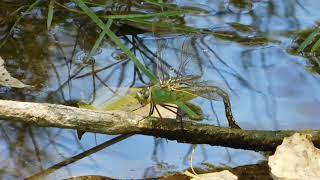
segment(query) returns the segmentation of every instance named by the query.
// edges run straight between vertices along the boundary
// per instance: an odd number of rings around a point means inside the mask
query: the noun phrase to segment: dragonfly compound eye
[[[146,89],[143,93],[143,97],[146,98],[150,97],[149,96],[149,91],[150,93],[149,89],[150,88]]]
[[[141,103],[143,102],[143,98],[144,99],[142,94],[140,93],[142,92],[137,92],[135,96],[135,98]]]
[[[149,97],[149,89],[147,88],[145,88],[136,93],[136,96],[135,96],[141,104],[142,104],[146,103]]]

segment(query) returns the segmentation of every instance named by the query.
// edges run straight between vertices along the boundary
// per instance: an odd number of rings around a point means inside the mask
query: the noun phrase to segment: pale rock
[[[230,172],[231,171],[226,170],[222,170],[224,171],[210,173],[200,174],[197,175],[190,173],[188,170],[185,174],[188,176],[192,177],[191,180],[236,180],[239,178]]]
[[[280,180],[316,180],[320,180],[320,149],[315,148],[311,140],[311,136],[309,135],[296,133],[290,137],[284,138],[283,143],[279,146],[278,146],[274,155],[269,157],[269,161],[268,164],[271,170],[271,175],[273,179]]]

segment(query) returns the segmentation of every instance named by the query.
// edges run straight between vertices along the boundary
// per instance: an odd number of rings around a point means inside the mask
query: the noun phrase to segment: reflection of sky
[[[320,104],[319,99],[319,77],[306,71],[305,66],[305,60],[299,57],[288,55],[284,50],[291,40],[280,32],[313,26],[320,16],[318,0],[301,1],[310,14],[292,1],[270,1],[276,4],[273,15],[266,11],[268,5],[268,1],[256,4],[254,11],[257,16],[252,16],[248,14],[239,15],[227,13],[222,13],[212,16],[186,16],[187,23],[200,27],[223,27],[228,22],[236,22],[254,25],[263,32],[267,32],[271,38],[280,39],[285,43],[262,49],[258,47],[244,47],[232,42],[222,41],[210,36],[204,37],[204,41],[215,51],[228,66],[220,62],[211,52],[203,51],[200,57],[203,61],[203,79],[217,81],[227,87],[227,83],[222,80],[225,78],[233,91],[230,92],[233,113],[240,126],[246,129],[317,129]],[[132,137],[59,170],[51,174],[48,178],[53,179],[65,177],[93,174],[119,178],[142,177],[146,172],[158,175],[170,171],[180,171],[189,167],[189,162],[186,158],[191,145],[162,140],[157,147],[157,161],[152,156],[155,146],[155,138],[137,135]],[[264,158],[261,154],[255,152],[203,145],[197,147],[194,164],[198,165],[202,162],[218,165],[236,166],[255,163]],[[64,130],[53,140],[58,146],[48,145],[50,142],[39,136],[37,140],[44,154],[50,157],[42,160],[44,168],[48,167],[63,160],[60,156],[69,157],[83,151],[79,147],[72,130]],[[72,81],[71,85],[64,87],[63,92],[67,99],[89,99],[85,97],[92,97],[92,77],[88,77]],[[121,84],[128,86],[132,78],[133,71],[132,64],[129,64],[112,68],[98,74],[113,88],[118,85],[119,78],[123,72],[125,77]],[[51,78],[48,82],[48,89],[53,90],[59,87],[58,79],[55,75],[60,73],[60,81],[64,83],[68,78],[65,74],[69,73],[63,61],[55,61],[58,73],[52,71]],[[97,64],[96,68],[105,67],[110,61],[117,62],[112,57],[112,50],[109,45],[104,45],[95,57]],[[101,105],[102,101],[107,101],[112,95],[107,88],[98,83],[95,104]],[[212,112],[209,102],[198,98],[195,102],[201,104],[205,113],[208,117],[210,123],[216,124],[215,117]],[[215,112],[222,126],[227,125],[222,102],[213,102]],[[86,133],[80,143],[85,150],[95,145],[94,134]],[[174,50],[167,50],[166,55],[172,65],[176,65]],[[216,1],[200,1],[211,9],[217,9],[219,5],[214,5]],[[170,46],[181,45],[183,38],[170,39]],[[97,135],[98,144],[104,142],[112,136],[105,135]],[[28,175],[38,171],[39,169],[26,170],[22,169],[23,173]],[[214,65],[214,68],[206,59],[205,52],[207,52]],[[154,45],[149,37],[146,43],[153,50]],[[197,45],[202,50],[207,50],[200,41],[200,36]],[[193,65],[188,71],[196,72],[198,67]],[[56,58],[60,52],[52,52],[52,60]],[[71,43],[74,39],[69,39],[63,36],[62,40]],[[247,84],[237,78],[235,74],[245,79]],[[83,55],[80,51],[77,55],[79,61]],[[86,68],[82,73],[89,72],[92,68]],[[78,67],[72,66],[71,72]],[[187,49],[191,53],[195,52],[191,49]],[[221,71],[220,75],[215,68]],[[204,7],[200,5],[196,7]]]
[[[159,161],[151,161],[153,152],[154,138],[150,137],[137,135],[90,156],[70,165],[69,166],[51,174],[48,178],[52,179],[64,177],[68,176],[69,171],[79,175],[103,175],[111,177],[123,178],[136,177],[141,177],[145,175],[147,169],[151,172],[160,175],[169,171],[180,171],[189,167],[189,162],[186,156],[191,147],[189,144],[182,144],[171,141],[162,140],[157,157]],[[262,155],[249,151],[238,150],[204,145],[199,145],[196,151],[195,156],[194,165],[201,165],[201,163],[211,163],[215,165],[224,165],[237,166],[243,164],[255,164],[257,159],[263,159]],[[92,146],[92,141],[94,137],[89,135],[81,141],[83,146]],[[105,136],[98,136],[98,141],[105,139]]]

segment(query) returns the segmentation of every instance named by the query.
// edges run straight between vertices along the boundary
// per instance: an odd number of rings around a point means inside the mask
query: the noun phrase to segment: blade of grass
[[[313,42],[313,40],[315,37],[320,31],[320,26],[316,28],[305,40],[305,42],[304,40],[298,48],[297,51],[299,52],[303,52],[303,51],[307,46]]]
[[[313,46],[311,50],[311,53],[313,53],[319,49],[320,47],[320,37],[315,44]]]
[[[186,14],[186,12],[184,11],[166,11],[157,13],[141,14],[135,14],[117,15],[110,15],[100,16],[98,17],[105,18],[110,19],[108,18],[115,19],[120,19],[137,18],[144,19],[148,18],[159,17],[163,17],[178,16]]]
[[[53,17],[53,14],[54,10],[53,12],[54,6],[54,4],[55,0],[50,0],[49,6],[48,9],[47,24],[47,29],[49,30],[50,29]]]
[[[134,14],[116,15],[118,14],[112,15],[99,15],[98,17],[105,19],[120,19],[137,18],[144,19],[158,17],[165,17],[178,16],[183,15],[187,13],[193,13],[191,14],[199,13],[199,11],[195,11],[193,12],[181,10],[179,11],[175,10],[173,11],[168,11],[157,13],[139,14]],[[68,10],[68,11],[73,12],[80,14],[85,14],[84,12],[80,11],[67,7],[60,3],[56,2],[54,3],[61,7]]]
[[[109,29],[112,23],[111,21],[108,21],[105,26],[106,28],[102,30],[102,32],[100,33],[98,38],[95,43],[86,59],[86,61],[91,59],[92,57],[96,52],[103,39],[106,34],[106,29]]]
[[[207,31],[203,29],[199,29],[188,26],[174,26],[171,24],[159,22],[155,23],[154,22],[146,21],[142,19],[134,18],[136,19],[127,19],[127,21],[128,21],[144,25],[149,26],[153,28],[160,28],[164,29],[168,31],[168,30],[173,29],[176,31],[174,32],[187,33],[210,33],[210,31]]]
[[[178,9],[180,10],[173,9],[175,10],[171,10],[157,13],[139,14],[135,13],[136,14],[124,14],[120,15],[116,14],[112,15],[99,15],[98,17],[105,19],[110,19],[108,18],[115,19],[120,19],[137,18],[144,19],[158,17],[165,17],[178,16],[188,14],[197,14],[202,12],[204,12],[199,10],[185,9]],[[80,11],[67,7],[64,5],[56,1],[54,3],[61,7],[68,10],[68,11],[77,13],[81,14],[85,14],[84,12]]]
[[[144,0],[145,2],[158,6],[162,9],[165,8],[163,7],[170,9],[168,8],[175,9],[175,7],[173,7],[173,5],[168,4],[162,2],[164,1],[159,1],[149,0]]]
[[[121,41],[103,22],[89,7],[85,5],[83,1],[79,0],[73,0],[97,25],[101,28],[101,29],[106,31],[106,33],[113,42],[130,58],[137,67],[138,68],[151,80],[151,82],[155,84],[159,82],[159,81],[156,76],[153,75],[139,60]],[[112,23],[112,19],[108,19],[107,25],[108,23]]]
[[[110,30],[106,32],[110,38],[111,39],[112,39],[115,44],[119,46],[119,47],[134,63],[151,81],[154,84],[160,83],[159,82],[158,78],[149,71],[139,60],[122,42],[120,40],[110,29],[107,30]],[[110,18],[108,21],[112,21]]]

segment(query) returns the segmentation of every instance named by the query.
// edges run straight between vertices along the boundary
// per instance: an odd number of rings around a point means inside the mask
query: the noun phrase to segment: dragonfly
[[[159,115],[160,118],[162,118],[160,113],[157,107],[159,105],[169,110],[167,107],[172,107],[167,104],[174,104],[178,106],[178,108],[185,112],[190,119],[199,119],[200,115],[194,112],[188,105],[190,101],[200,96],[201,97],[210,100],[222,100],[224,104],[225,108],[225,114],[228,121],[229,127],[234,128],[241,129],[232,114],[231,105],[228,93],[217,85],[215,85],[209,81],[201,81],[200,76],[194,76],[190,75],[190,76],[170,78],[165,80],[160,80],[160,82],[156,84],[148,86],[137,92],[136,97],[142,106],[150,104],[149,116],[153,114],[155,109]]]

